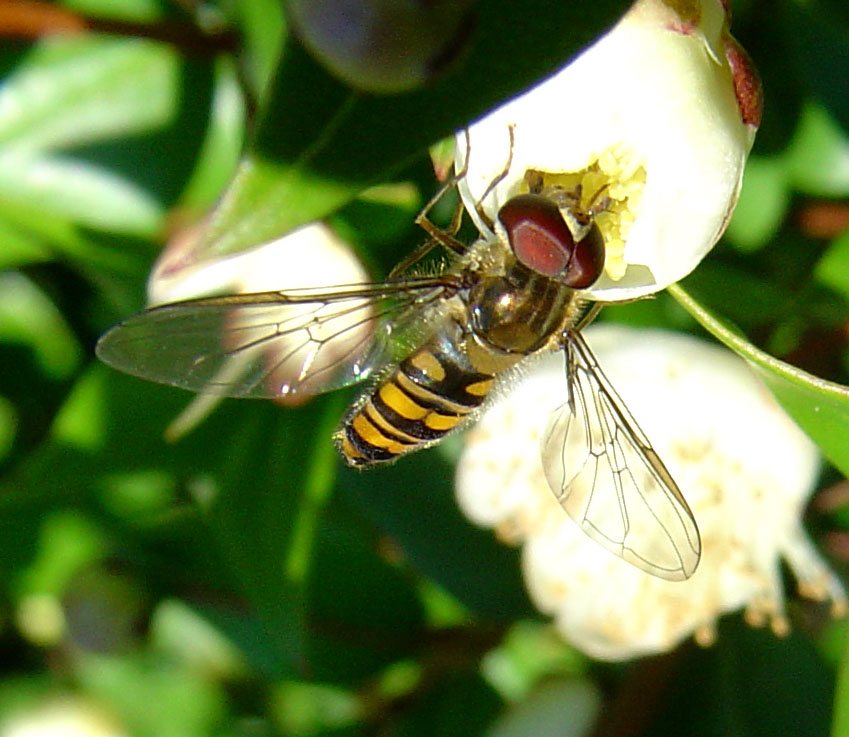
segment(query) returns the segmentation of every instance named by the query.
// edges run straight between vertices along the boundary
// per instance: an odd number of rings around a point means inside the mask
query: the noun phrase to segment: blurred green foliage
[[[22,715],[38,712],[56,721],[86,723],[91,734],[191,737],[210,735],[584,735],[604,713],[597,734],[778,734],[822,735],[831,723],[836,670],[842,670],[833,734],[849,730],[849,660],[839,652],[844,622],[824,629],[812,604],[792,603],[796,632],[784,641],[747,628],[734,616],[721,624],[718,644],[705,652],[688,643],[669,656],[618,667],[596,665],[559,640],[529,606],[515,553],[463,520],[453,501],[451,444],[384,470],[359,475],[340,468],[328,439],[350,395],[344,391],[286,411],[270,403],[225,401],[201,426],[174,445],[161,435],[189,401],[183,393],[118,375],[95,361],[92,348],[103,329],[143,305],[145,277],[159,249],[171,234],[201,218],[229,186],[206,235],[211,248],[229,253],[318,217],[329,216],[376,274],[384,273],[422,240],[411,220],[436,187],[425,148],[555,68],[614,19],[627,2],[565,3],[555,0],[480,3],[475,31],[456,63],[421,90],[384,98],[353,92],[319,68],[289,35],[277,0],[224,0],[203,4],[149,0],[70,0],[59,7],[102,31],[14,38],[0,13],[0,598],[0,735]],[[689,292],[740,327],[755,344],[817,376],[846,384],[849,370],[849,125],[845,81],[849,76],[849,16],[841,0],[742,0],[735,5],[735,33],[760,66],[767,96],[764,121],[728,235],[686,284]],[[607,311],[612,319],[697,331],[695,321],[666,295]],[[829,459],[846,472],[849,423],[830,425]],[[397,186],[362,196],[364,188],[382,182]],[[808,417],[812,436],[825,427]]]

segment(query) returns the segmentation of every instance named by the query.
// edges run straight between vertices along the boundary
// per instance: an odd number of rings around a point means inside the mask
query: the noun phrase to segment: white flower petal
[[[475,213],[478,203],[491,223],[507,199],[527,189],[526,171],[539,171],[558,185],[573,187],[575,182],[557,177],[578,175],[587,199],[605,185],[611,204],[596,217],[607,244],[606,274],[586,293],[594,298],[607,301],[629,299],[659,290],[689,274],[720,237],[738,195],[743,169],[752,142],[753,126],[742,119],[732,68],[720,51],[723,47],[722,9],[716,0],[702,1],[702,25],[684,32],[667,17],[672,11],[663,6],[663,13],[645,12],[646,6],[661,5],[645,0],[636,6],[606,35],[559,72],[530,91],[495,110],[470,128],[468,170],[458,186],[466,206],[485,237],[491,236],[488,224]],[[510,171],[484,199],[487,188],[504,170],[510,157],[510,126],[514,132]],[[457,136],[458,171],[466,164],[466,137]]]

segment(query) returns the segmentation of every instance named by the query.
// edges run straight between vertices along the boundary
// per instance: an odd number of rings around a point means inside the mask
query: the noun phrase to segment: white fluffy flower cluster
[[[570,642],[595,658],[616,660],[668,650],[693,632],[700,643],[712,642],[717,617],[743,607],[752,624],[768,623],[778,635],[787,631],[779,563],[783,557],[798,580],[802,594],[832,602],[836,613],[847,608],[843,588],[808,540],[800,517],[818,474],[818,454],[810,441],[789,419],[743,361],[714,345],[673,333],[596,325],[584,331],[607,375],[641,425],[682,490],[699,525],[703,544],[701,564],[689,581],[672,582],[652,577],[607,552],[583,534],[558,504],[545,479],[540,453],[540,436],[552,409],[564,400],[565,370],[560,356],[546,357],[484,416],[468,436],[456,477],[459,506],[472,521],[494,529],[503,538],[523,545],[524,574],[531,597],[540,610],[554,617],[557,628]],[[595,494],[615,494],[612,478],[598,478]]]

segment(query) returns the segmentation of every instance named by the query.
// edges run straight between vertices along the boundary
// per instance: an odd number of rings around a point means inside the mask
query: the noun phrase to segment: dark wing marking
[[[668,580],[684,580],[692,575],[699,562],[701,546],[697,525],[689,508],[677,485],[625,405],[599,367],[597,361],[579,332],[569,332],[566,337],[568,401],[555,412],[543,437],[543,462],[547,478],[561,505],[589,536],[617,556],[651,574]]]
[[[149,380],[198,392],[228,396],[269,398],[320,393],[361,381],[387,362],[398,359],[398,344],[441,302],[457,293],[459,286],[448,276],[375,284],[340,286],[329,289],[304,289],[196,299],[159,306],[130,317],[103,335],[97,345],[97,357],[115,368]]]

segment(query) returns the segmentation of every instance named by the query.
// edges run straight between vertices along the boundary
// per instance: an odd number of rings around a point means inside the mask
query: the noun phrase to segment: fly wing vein
[[[186,301],[154,308],[130,318],[107,333],[97,345],[98,356],[106,363],[140,377],[194,391],[230,396],[272,398],[282,396],[316,394],[360,381],[394,357],[396,336],[412,329],[432,305],[441,301],[452,286],[430,278],[406,283],[369,284],[339,292],[279,293],[246,294]]]
[[[700,556],[700,543],[695,520],[677,485],[618,394],[604,375],[590,349],[579,333],[569,332],[566,339],[568,400],[553,414],[543,439],[543,462],[549,483],[564,509],[590,537],[621,558],[656,576],[673,580],[687,579],[695,570]]]

